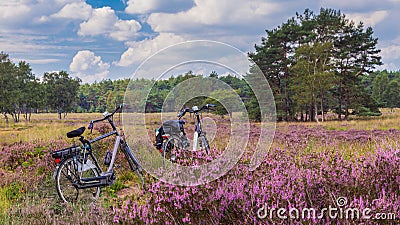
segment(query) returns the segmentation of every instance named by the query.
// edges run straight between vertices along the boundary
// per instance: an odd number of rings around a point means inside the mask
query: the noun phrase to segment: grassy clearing
[[[400,129],[400,108],[396,108],[394,109],[381,109],[383,115],[376,117],[362,117],[350,116],[350,120],[346,121],[330,120],[323,122],[318,123],[314,122],[282,122],[277,124],[277,128],[284,129],[291,125],[296,125],[313,126],[320,125],[329,130],[347,130],[351,129],[360,130],[372,130],[377,129],[381,130],[396,129]]]
[[[96,113],[68,114],[66,118],[59,120],[56,114],[46,114],[33,114],[30,122],[24,121],[23,119],[18,123],[11,122],[7,123],[2,119],[0,122],[0,136],[1,144],[11,144],[21,142],[44,141],[49,141],[57,139],[66,139],[65,134],[69,131],[77,128],[81,126],[87,126],[89,121],[96,118],[101,118],[101,113]]]

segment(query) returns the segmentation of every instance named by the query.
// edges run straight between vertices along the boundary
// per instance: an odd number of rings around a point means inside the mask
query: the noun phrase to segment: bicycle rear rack
[[[74,146],[70,147],[55,151],[51,153],[52,157],[55,159],[62,159],[68,157],[77,155],[81,153],[82,149],[79,147]]]

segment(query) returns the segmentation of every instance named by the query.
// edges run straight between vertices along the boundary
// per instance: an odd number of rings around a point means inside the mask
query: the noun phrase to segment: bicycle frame
[[[107,138],[111,136],[116,135],[116,139],[113,148],[111,161],[108,167],[107,172],[111,172],[114,165],[117,152],[119,147],[121,143],[121,140],[122,138],[117,130],[113,130],[113,131],[95,138],[96,139],[89,140],[90,145],[91,144],[100,140]],[[93,155],[91,151],[90,153],[89,153],[94,160],[100,170],[102,168],[98,166],[98,163],[96,159]],[[122,150],[122,145],[121,148]]]
[[[211,109],[209,108],[214,107],[216,106],[211,104],[207,104],[205,105],[199,109],[197,106],[193,106],[192,109],[188,109],[188,108],[185,109],[179,113],[178,118],[180,119],[184,116],[186,112],[194,113],[196,116],[197,122],[195,126],[195,130],[193,138],[193,151],[197,151],[198,139],[202,135],[204,136],[203,132],[202,134],[202,129],[200,116],[200,112],[205,109]]]
[[[106,138],[111,136],[116,135],[116,139],[114,145],[112,153],[111,161],[108,167],[107,172],[111,172],[115,162],[117,151],[118,153],[118,146],[125,155],[126,157],[130,157],[139,167],[138,161],[135,156],[134,156],[130,150],[130,148],[127,144],[123,139],[117,130],[113,130],[113,131],[95,138],[96,139],[89,140],[90,144]],[[125,146],[123,145],[126,144]],[[142,168],[137,168],[140,169]]]
[[[99,181],[91,178],[82,179],[82,173],[87,170],[96,168],[101,176],[108,176],[113,177],[114,175],[113,169],[117,153],[119,147],[124,154],[130,166],[133,171],[138,170],[141,174],[142,169],[136,158],[132,153],[128,145],[123,139],[121,135],[118,131],[112,119],[111,118],[116,111],[111,114],[105,113],[105,118],[93,121],[91,121],[89,127],[92,128],[94,123],[102,121],[107,120],[113,129],[111,132],[102,135],[95,138],[91,140],[85,140],[83,136],[79,139],[82,143],[83,147],[83,165],[80,163],[75,163],[79,166],[81,166],[79,180],[84,185],[78,185],[77,188],[86,188],[91,187],[97,185],[95,184],[91,185],[91,184]],[[104,172],[97,159],[93,154],[91,144],[114,135],[116,136],[116,138],[113,149],[110,163],[106,171]],[[94,161],[94,165],[90,162],[88,156]],[[99,186],[107,185],[110,183],[103,183]],[[130,159],[129,161],[128,156]]]
[[[116,175],[113,170],[115,163],[118,147],[123,152],[128,163],[132,171],[136,173],[144,186],[144,181],[141,167],[139,162],[131,151],[128,145],[115,125],[113,121],[113,115],[124,106],[118,106],[116,110],[110,114],[107,112],[104,113],[104,118],[90,121],[89,129],[93,129],[93,124],[99,122],[106,120],[112,126],[112,131],[97,137],[91,140],[86,140],[82,135],[85,130],[85,126],[67,133],[67,138],[72,138],[79,137],[79,141],[83,144],[80,146],[74,146],[53,152],[52,156],[57,164],[55,172],[56,187],[59,197],[65,202],[76,201],[79,195],[83,196],[82,200],[96,201],[100,194],[100,188],[111,185],[116,181]],[[103,173],[103,168],[93,153],[92,144],[96,142],[115,135],[115,140],[112,153],[108,153],[104,164],[109,167]],[[82,192],[77,191],[65,192],[61,187],[80,189]],[[82,189],[91,189],[86,192]]]
[[[197,122],[195,126],[195,131],[193,135],[193,151],[197,151],[198,139],[199,135],[200,136],[202,132],[201,124],[201,120],[200,117],[199,112],[195,112],[196,117],[197,121]]]

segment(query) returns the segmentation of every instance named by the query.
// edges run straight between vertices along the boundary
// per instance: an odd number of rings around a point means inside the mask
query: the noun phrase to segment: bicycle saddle
[[[72,138],[81,136],[84,132],[86,128],[85,127],[81,127],[77,129],[69,132],[68,131],[67,136],[68,138]]]

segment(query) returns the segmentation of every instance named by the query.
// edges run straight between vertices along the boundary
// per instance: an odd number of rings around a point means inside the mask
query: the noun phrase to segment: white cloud
[[[344,10],[347,11],[369,11],[372,9],[379,10],[385,7],[387,7],[388,3],[392,1],[390,0],[382,0],[378,1],[374,0],[353,0],[349,1],[339,0],[321,0],[321,4],[322,6],[327,8],[327,7]]]
[[[38,24],[50,21],[49,16],[58,12],[65,6],[67,8],[64,10],[68,10],[68,7],[74,6],[74,4],[81,4],[85,2],[84,0],[58,0],[54,1],[34,0],[10,0],[6,1],[0,1],[0,27],[5,27],[11,29],[18,29],[22,27],[25,29],[31,30],[35,29],[31,24]],[[79,15],[79,11],[76,11],[74,16]],[[68,11],[63,11],[64,15]]]
[[[388,46],[381,49],[381,54],[384,60],[385,59],[389,60],[394,59],[400,59],[400,45],[390,45],[392,46]]]
[[[63,5],[75,2],[81,2],[85,0],[55,0],[56,3],[60,5]]]
[[[274,13],[278,13],[281,9],[280,3],[267,2],[263,0],[255,0],[250,2],[243,0],[222,0],[218,1],[212,0],[195,0],[195,6],[187,11],[181,12],[175,14],[163,13],[154,13],[149,16],[148,22],[155,31],[160,32],[172,32],[186,30],[195,30],[202,26],[248,26],[246,27],[254,26],[254,24],[265,23],[266,16]]]
[[[390,62],[386,63],[378,67],[377,69],[381,70],[385,70],[385,69],[389,71],[399,71],[400,68],[398,63],[396,62]]]
[[[96,56],[92,51],[87,50],[83,50],[78,52],[74,57],[70,65],[70,71],[77,76],[81,78],[83,82],[88,82],[90,83],[95,81],[95,80],[99,81],[103,79],[107,76],[109,72],[110,64],[103,62],[100,56]]]
[[[237,49],[222,43],[210,41],[188,41],[177,44],[171,47],[165,48],[144,61],[135,71],[134,78],[159,79],[162,74],[164,79],[172,75],[177,75],[185,73],[191,70],[195,73],[199,73],[207,75],[214,70],[221,74],[228,73],[235,74],[233,71],[237,72],[242,75],[250,69],[250,63],[246,54],[237,50]]]
[[[89,18],[91,14],[92,10],[92,7],[84,2],[75,2],[67,4],[66,4],[60,11],[50,16],[58,19],[59,18],[77,19],[81,19],[85,20]]]
[[[16,58],[12,58],[13,62],[25,61],[25,62],[37,64],[43,64],[56,63],[60,61],[60,59],[51,58],[35,59],[30,59]]]
[[[351,13],[347,14],[347,17],[352,20],[356,23],[358,23],[361,21],[367,26],[374,26],[379,23],[383,20],[389,15],[388,11],[384,10],[379,10],[381,11],[376,11],[372,13]]]
[[[13,19],[26,15],[31,11],[31,7],[27,6],[29,5],[21,4],[20,2],[16,2],[10,1],[12,2],[6,1],[1,3],[0,4],[0,18],[3,19],[7,20],[8,19]]]
[[[114,25],[114,31],[109,34],[111,38],[120,41],[132,40],[133,39],[137,36],[137,32],[141,29],[141,26],[137,21],[133,20],[118,20]]]
[[[114,25],[118,20],[118,18],[110,7],[101,7],[103,8],[98,8],[93,10],[91,17],[86,21],[80,24],[80,28],[78,32],[79,35],[84,36],[90,36],[102,34],[109,33],[112,28]]]
[[[101,7],[93,10],[91,17],[86,21],[81,23],[78,35],[85,36],[106,35],[116,40],[121,41],[125,41],[134,39],[137,35],[137,32],[141,29],[141,25],[137,21],[133,20],[121,20],[115,15],[115,11],[109,7]]]
[[[129,0],[127,3],[128,5],[125,10],[125,12],[132,14],[143,14],[156,11],[161,12],[159,11],[166,12],[178,12],[183,10],[188,9],[193,6],[193,1],[189,0],[171,0],[167,1],[163,0]]]
[[[139,63],[156,52],[168,46],[182,42],[185,40],[183,37],[175,35],[171,33],[161,33],[153,39],[146,39],[141,41],[135,42],[131,42],[127,43],[129,47],[121,56],[119,62],[115,62],[113,63],[119,66],[127,66],[131,65],[135,63]]]
[[[157,0],[145,0],[147,1],[139,0],[129,0],[127,4],[129,4],[128,5],[125,10],[128,13],[134,14],[139,13],[146,13],[154,9],[158,8],[159,1]]]

